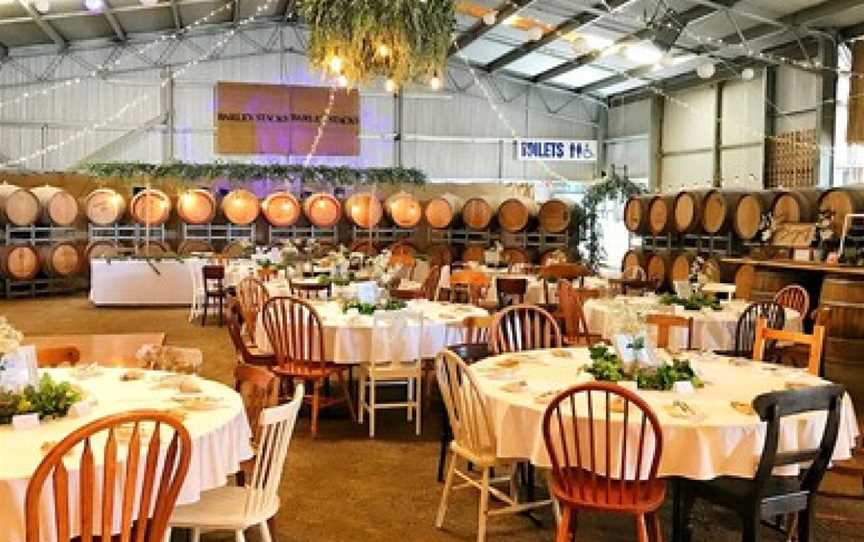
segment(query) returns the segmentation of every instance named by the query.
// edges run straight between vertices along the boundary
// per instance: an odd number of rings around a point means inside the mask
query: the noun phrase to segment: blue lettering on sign
[[[557,158],[559,159],[565,157],[565,144],[562,142],[544,142],[536,141],[534,142],[522,142],[520,151],[522,156],[528,158]]]

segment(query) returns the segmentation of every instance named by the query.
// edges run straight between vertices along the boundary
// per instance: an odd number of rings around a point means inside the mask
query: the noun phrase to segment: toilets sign
[[[528,139],[516,139],[516,153],[518,161],[568,161],[593,162],[597,160],[597,140],[591,140]]]

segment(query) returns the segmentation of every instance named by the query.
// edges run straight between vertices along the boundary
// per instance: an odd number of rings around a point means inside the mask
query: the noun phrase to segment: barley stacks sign
[[[309,152],[328,105],[330,94],[330,88],[219,82],[216,88],[216,152],[220,154],[260,154],[303,155]],[[355,156],[359,154],[360,107],[359,93],[355,90],[335,90],[335,98],[323,134],[316,151],[318,156]]]

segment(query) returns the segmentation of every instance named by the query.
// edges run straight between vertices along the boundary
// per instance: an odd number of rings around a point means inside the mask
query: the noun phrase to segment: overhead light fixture
[[[42,14],[48,13],[51,9],[51,5],[50,0],[34,0],[33,5],[34,9],[38,12]]]
[[[528,34],[530,41],[538,41],[542,39],[544,34],[542,28],[538,27],[539,26],[534,26],[529,30]]]
[[[664,55],[662,51],[658,50],[655,46],[649,43],[639,43],[637,44],[629,45],[625,47],[623,52],[625,57],[629,60],[639,65],[656,64],[661,61]]]
[[[339,75],[341,76],[338,76],[336,81],[338,86],[343,88],[347,87],[349,82],[348,78],[344,75]]]
[[[703,79],[709,79],[714,76],[716,72],[716,68],[713,62],[707,61],[698,66],[696,69],[696,72],[699,77]]]
[[[142,5],[148,7],[152,7],[158,5],[159,1],[160,0],[139,0]]]
[[[506,18],[503,22],[503,24],[510,26],[516,26],[520,20],[520,17],[517,15],[510,15],[510,16]]]
[[[486,25],[491,26],[495,24],[497,20],[498,12],[494,10],[486,12],[482,17],[482,20]]]
[[[441,78],[437,76],[433,76],[430,80],[430,87],[434,90],[440,90],[443,86]]]
[[[105,6],[104,0],[84,0],[84,5],[87,10],[92,12],[96,12],[104,10]]]
[[[746,69],[742,70],[741,75],[742,80],[746,81],[750,81],[754,79],[755,75],[755,71],[751,68],[744,68]]]
[[[612,45],[613,40],[602,36],[593,35],[589,34],[582,35],[582,40],[589,50],[594,50],[605,49]]]
[[[385,90],[389,93],[395,93],[397,89],[397,86],[394,80],[390,78],[388,78],[385,82]]]

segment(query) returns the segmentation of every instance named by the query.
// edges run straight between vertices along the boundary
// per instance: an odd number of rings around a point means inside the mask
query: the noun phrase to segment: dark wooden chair
[[[289,284],[291,295],[298,298],[310,301],[325,299],[330,299],[332,292],[331,283],[310,283],[289,281]],[[322,293],[324,296],[322,299]]]
[[[325,360],[324,339],[324,330],[320,315],[308,301],[292,297],[273,297],[265,303],[263,315],[264,326],[275,355],[276,365],[273,369],[274,373],[288,380],[293,384],[294,380],[307,380],[313,383],[312,393],[305,396],[305,401],[311,404],[312,435],[317,437],[319,409],[346,403],[353,421],[355,417],[354,409],[344,376],[349,366],[330,363]],[[322,396],[321,388],[331,375],[337,376],[343,397]]]
[[[78,364],[80,360],[80,352],[77,347],[71,345],[67,346],[45,347],[38,348],[36,352],[37,364],[38,367],[59,367],[65,365],[69,365],[73,366]]]
[[[598,334],[592,334],[589,330],[583,307],[585,300],[591,297],[599,297],[599,291],[587,289],[577,289],[568,281],[562,281],[559,285],[559,309],[564,325],[564,335],[563,340],[565,344],[570,345],[589,346],[601,341],[602,337]]]
[[[742,313],[737,321],[734,348],[733,350],[722,350],[716,351],[717,354],[729,356],[752,358],[757,322],[760,317],[765,318],[767,327],[774,329],[783,329],[785,325],[785,312],[783,307],[774,301],[767,302],[756,302],[749,305]],[[765,359],[773,359],[773,342],[766,347]]]
[[[559,325],[553,316],[547,311],[539,307],[531,305],[515,305],[502,310],[496,314],[492,327],[490,337],[491,350],[496,354],[557,347],[562,346],[562,337]]]
[[[761,518],[774,518],[797,513],[797,534],[799,542],[808,542],[812,523],[814,498],[830,462],[837,440],[844,389],[837,385],[825,385],[796,390],[765,393],[755,398],[752,407],[767,426],[764,447],[755,475],[752,479],[736,477],[722,477],[709,481],[682,481],[680,510],[675,527],[683,542],[689,542],[693,533],[689,518],[694,501],[700,499],[736,512],[742,523],[742,541],[749,542],[760,540]],[[814,449],[778,451],[781,423],[784,418],[803,413],[827,411],[827,418],[819,445]],[[773,468],[786,465],[797,465],[810,463],[801,477],[772,475]]]
[[[54,446],[43,459],[29,480],[25,500],[26,542],[38,542],[50,538],[63,542],[71,542],[70,508],[78,514],[79,536],[76,540],[89,541],[95,536],[116,532],[113,527],[118,524],[121,539],[139,542],[162,542],[167,524],[188,471],[192,450],[191,438],[180,419],[167,413],[154,410],[135,410],[98,419],[75,430]],[[52,486],[51,497],[55,510],[53,521],[54,536],[41,532],[52,524],[39,515],[44,507],[43,488],[50,477]],[[77,457],[77,495],[70,495],[70,476],[67,466],[73,461],[65,456],[77,446],[82,450],[71,457]],[[115,497],[119,492],[123,505],[115,507]],[[104,449],[103,457],[97,461],[94,451]],[[118,434],[121,427],[128,432],[128,439]],[[104,535],[101,540],[112,540],[111,535]]]
[[[497,303],[499,309],[515,304],[524,304],[525,298],[527,291],[527,278],[501,277],[497,277],[495,280],[497,295]]]
[[[215,301],[219,312],[219,326],[222,326],[224,322],[224,305],[226,294],[226,290],[224,286],[225,272],[225,268],[220,265],[205,265],[202,269],[204,296],[204,307],[201,322],[202,327],[206,324],[208,309],[210,306],[211,300]]]
[[[273,354],[262,354],[256,351],[245,339],[243,335],[244,321],[244,317],[242,309],[236,300],[230,299],[228,306],[228,329],[231,340],[235,350],[238,363],[244,363],[250,365],[271,367],[276,364],[275,357]],[[254,322],[246,324],[246,327],[254,329],[256,324]]]
[[[640,542],[649,541],[649,529],[658,542],[662,540],[658,512],[665,499],[666,483],[656,477],[663,447],[662,430],[654,411],[636,394],[615,384],[596,382],[573,387],[557,396],[548,406],[543,417],[543,437],[552,465],[550,490],[562,509],[556,540],[562,542],[575,539],[577,513],[584,510],[630,515],[636,517],[636,531]],[[619,437],[619,431],[611,431],[611,427],[622,422],[612,419],[614,410],[620,410],[624,426],[638,427],[638,438],[628,442],[628,430]],[[612,454],[619,454],[621,460],[612,460]],[[634,465],[634,472],[628,472],[627,465]]]
[[[809,294],[806,289],[801,286],[796,284],[792,284],[785,287],[778,291],[774,297],[774,301],[784,307],[794,310],[800,314],[802,320],[807,317],[809,311],[810,303]]]
[[[672,328],[683,328],[687,330],[687,341],[686,350],[692,350],[693,346],[693,319],[689,317],[679,316],[664,314],[649,314],[647,317],[647,324],[652,325],[657,327],[657,342],[656,346],[659,348],[668,348],[670,340],[670,332]]]

